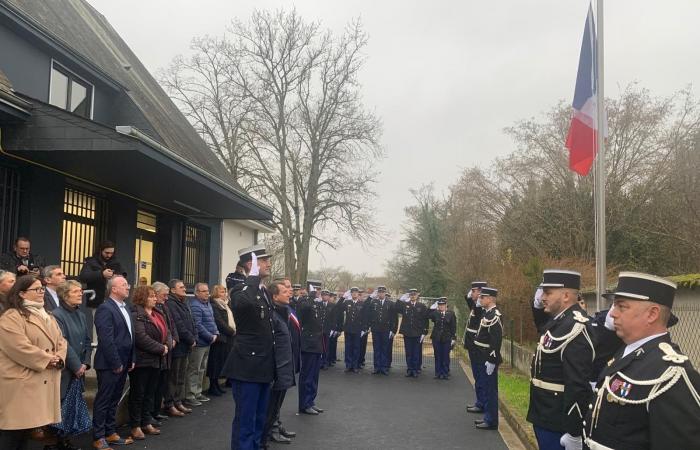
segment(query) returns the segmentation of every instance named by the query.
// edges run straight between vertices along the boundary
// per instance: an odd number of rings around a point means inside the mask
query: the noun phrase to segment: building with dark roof
[[[103,238],[115,241],[120,261],[128,267],[129,279],[164,280],[181,276],[189,286],[198,281],[220,283],[222,275],[233,270],[224,255],[257,241],[258,232],[268,232],[273,211],[244,192],[131,50],[102,15],[83,0],[0,0],[0,201],[0,251],[7,251],[18,234],[30,237],[33,250],[51,262],[60,263],[69,276],[77,275],[83,260]]]

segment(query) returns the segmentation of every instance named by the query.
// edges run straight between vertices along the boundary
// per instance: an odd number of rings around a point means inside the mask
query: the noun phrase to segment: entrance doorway
[[[154,258],[156,243],[157,224],[155,215],[144,211],[137,211],[137,235],[135,245],[135,271],[136,277],[135,281],[136,285],[150,285],[153,283],[154,269]]]

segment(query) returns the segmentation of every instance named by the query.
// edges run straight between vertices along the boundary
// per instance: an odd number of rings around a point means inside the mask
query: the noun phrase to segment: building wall
[[[89,83],[93,85],[94,97],[93,120],[111,126],[115,126],[113,110],[115,102],[118,97],[117,92],[90,75],[78,65],[53,52],[46,46],[38,45],[26,36],[22,36],[0,24],[0,68],[6,75],[16,91],[27,96],[48,103],[49,97],[50,76],[53,59],[64,67]],[[118,125],[131,125],[125,122]]]
[[[223,282],[227,275],[235,270],[236,264],[238,261],[238,250],[242,248],[254,245],[255,230],[245,226],[240,221],[232,220],[223,220],[222,223],[221,263],[220,277]]]

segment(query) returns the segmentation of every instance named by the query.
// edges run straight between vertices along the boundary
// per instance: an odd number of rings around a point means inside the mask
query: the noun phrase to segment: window
[[[61,265],[65,274],[70,277],[78,277],[85,258],[91,256],[96,248],[96,244],[105,238],[106,230],[106,201],[91,194],[79,191],[73,188],[66,188],[64,192],[64,210],[62,228]]]
[[[20,177],[18,172],[8,168],[0,167],[0,210],[2,213],[0,215],[0,252],[9,251],[11,248],[18,233],[19,208],[20,204]]]
[[[53,105],[83,117],[87,118],[91,118],[93,89],[92,85],[81,79],[53,61],[51,72],[49,103]]]
[[[192,224],[186,224],[184,232],[184,239],[182,277],[184,282],[188,288],[193,288],[196,282],[208,282],[209,260],[209,233],[208,229]]]

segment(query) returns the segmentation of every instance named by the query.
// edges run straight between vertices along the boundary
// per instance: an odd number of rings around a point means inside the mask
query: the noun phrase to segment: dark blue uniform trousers
[[[345,332],[345,361],[346,369],[359,369],[360,365],[359,363],[360,351],[361,340],[360,333],[349,333]]]
[[[373,363],[375,371],[388,371],[389,365],[389,352],[391,344],[389,337],[389,332],[376,332],[372,331],[373,345]]]
[[[330,366],[329,353],[329,344],[330,342],[329,333],[323,333],[322,337],[323,351],[321,358],[321,368],[326,368]]]
[[[420,363],[422,351],[422,345],[420,342],[420,337],[408,337],[404,336],[404,340],[406,357],[407,368],[407,372],[412,373],[418,373],[420,369]]]
[[[334,336],[334,337],[329,338],[328,345],[328,353],[327,351],[328,358],[328,362],[331,366],[335,365],[337,358],[337,348],[338,336]]]
[[[298,391],[299,395],[299,410],[300,412],[314,405],[318,390],[319,375],[321,364],[321,354],[317,353],[301,352],[301,366],[300,370]]]
[[[550,430],[536,426],[533,427],[538,444],[539,450],[564,450],[564,447],[560,445],[560,439],[563,433]]]
[[[450,369],[450,359],[451,341],[443,342],[439,342],[433,341],[433,347],[435,359],[435,376],[448,376]]]
[[[393,358],[393,349],[394,339],[395,335],[391,337],[389,341],[388,360],[388,366],[390,369],[392,364]]]
[[[483,358],[480,351],[476,349],[468,349],[469,359],[475,383],[474,382],[476,400],[475,402],[475,406],[482,409],[484,408],[486,396],[486,392],[484,386],[484,377],[486,376]]]
[[[364,366],[365,362],[366,353],[368,342],[369,332],[367,332],[361,339],[360,345],[359,356],[359,362],[360,366]]]
[[[486,397],[484,407],[484,422],[491,426],[498,426],[498,367],[496,367],[491,375],[487,375],[485,368],[483,373],[484,379],[484,385],[486,393]]]
[[[235,402],[235,414],[232,426],[231,450],[258,450],[261,444],[261,440],[266,420],[271,387],[271,383],[259,383],[231,380],[233,397]]]
[[[121,373],[116,374],[111,370],[97,370],[97,379],[98,389],[94,400],[93,411],[93,434],[94,440],[100,439],[115,433],[117,429],[116,418],[117,406],[122,395],[128,372],[126,367]]]

